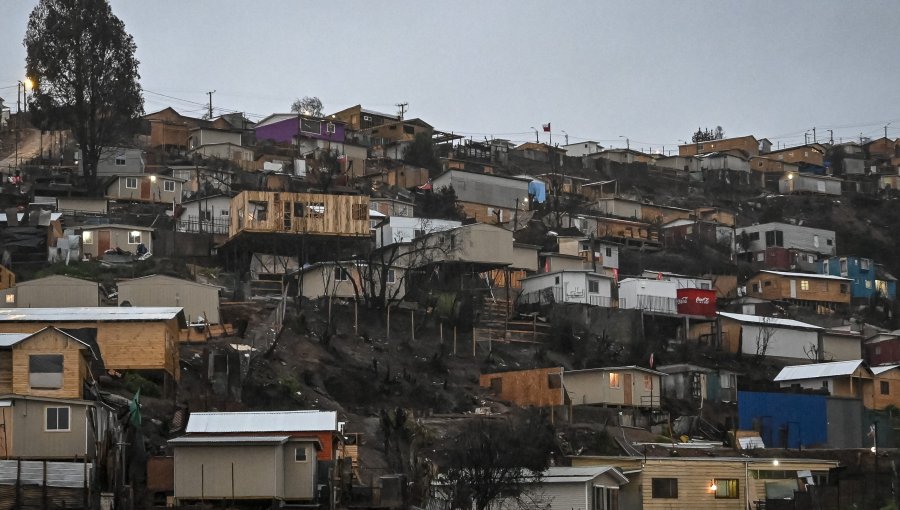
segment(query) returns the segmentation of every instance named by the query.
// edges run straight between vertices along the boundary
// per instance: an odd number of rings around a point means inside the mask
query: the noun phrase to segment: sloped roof
[[[621,485],[628,483],[628,479],[617,468],[610,466],[592,466],[590,467],[550,467],[542,475],[541,483],[569,483],[586,482],[604,474],[611,477]]]
[[[32,333],[0,333],[0,348],[11,347],[17,344],[32,335]]]
[[[828,279],[846,281],[852,281],[852,279],[838,276],[830,275],[807,273],[789,272],[766,270],[762,270],[761,273],[775,274],[781,276],[803,278]]]
[[[154,274],[141,277],[119,281],[117,282],[117,286],[128,286],[134,284],[151,284],[155,285],[166,284],[192,285],[204,288],[216,289],[217,290],[221,288],[217,286],[178,278],[166,275]]]
[[[34,285],[51,284],[55,285],[64,284],[70,284],[90,286],[95,287],[99,287],[99,283],[85,279],[77,278],[65,275],[50,275],[45,277],[16,283],[16,287],[25,287]]]
[[[720,316],[745,323],[760,324],[770,326],[786,327],[793,328],[818,330],[823,328],[818,326],[790,319],[777,318],[724,312],[716,312]]]
[[[590,372],[607,372],[616,371],[633,370],[661,376],[665,376],[669,374],[647,368],[634,365],[628,366],[604,367],[595,368],[572,370],[565,370],[563,374]]]
[[[784,367],[774,380],[774,382],[800,380],[817,379],[851,375],[863,364],[863,360],[857,360],[801,365],[796,365]]]
[[[333,411],[303,410],[299,411],[243,412],[208,412],[191,414],[186,429],[186,433],[280,432],[338,431],[337,413]]]
[[[894,364],[892,365],[885,365],[870,367],[870,369],[874,375],[878,375],[896,368],[900,367],[900,365]]]

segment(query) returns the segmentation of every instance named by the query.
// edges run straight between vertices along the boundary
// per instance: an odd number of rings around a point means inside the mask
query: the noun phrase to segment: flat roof
[[[298,411],[240,412],[207,412],[191,414],[186,429],[186,433],[276,432],[340,431],[337,419],[337,413],[333,411],[300,410]]]
[[[183,317],[183,308],[179,307],[71,307],[67,308],[0,308],[0,322],[81,322],[104,321],[135,321],[168,320]]]

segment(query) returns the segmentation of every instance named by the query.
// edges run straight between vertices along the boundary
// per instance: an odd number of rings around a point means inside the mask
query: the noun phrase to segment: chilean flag
[[[551,123],[547,122],[549,123],[543,124],[542,125],[543,131],[546,132],[551,132]]]

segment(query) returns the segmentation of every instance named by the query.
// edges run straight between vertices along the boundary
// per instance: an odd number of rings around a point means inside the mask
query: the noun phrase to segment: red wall
[[[706,316],[715,316],[717,308],[716,303],[716,294],[715,290],[696,289],[677,289],[676,293],[677,297],[677,310],[679,314]]]

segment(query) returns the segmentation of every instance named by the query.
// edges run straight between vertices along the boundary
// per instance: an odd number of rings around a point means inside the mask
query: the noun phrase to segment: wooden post
[[[415,327],[414,310],[410,310],[411,322],[411,339],[413,343],[415,340]]]
[[[49,508],[47,498],[48,498],[47,489],[47,461],[43,459],[42,464],[43,474],[41,487],[42,489],[42,504],[44,508]]]
[[[473,327],[472,336],[472,350],[473,358],[477,357],[476,356],[476,337],[474,328]]]
[[[18,510],[21,508],[21,493],[20,495],[21,487],[21,468],[22,470],[21,462],[21,458],[17,458],[17,465],[16,480],[14,492],[15,502],[14,508]],[[8,444],[6,448],[9,448]]]
[[[387,309],[386,330],[386,339],[389,339],[390,335],[390,306],[388,303]]]
[[[533,334],[532,338],[533,342],[536,342],[536,320],[537,314],[535,313],[532,315],[533,319]]]
[[[454,324],[453,335],[453,352],[455,356],[457,353],[457,328]]]
[[[439,323],[439,327],[440,341],[442,345],[444,343],[443,334],[443,323],[441,320]]]
[[[358,334],[358,300],[354,300],[354,332],[357,336]]]

